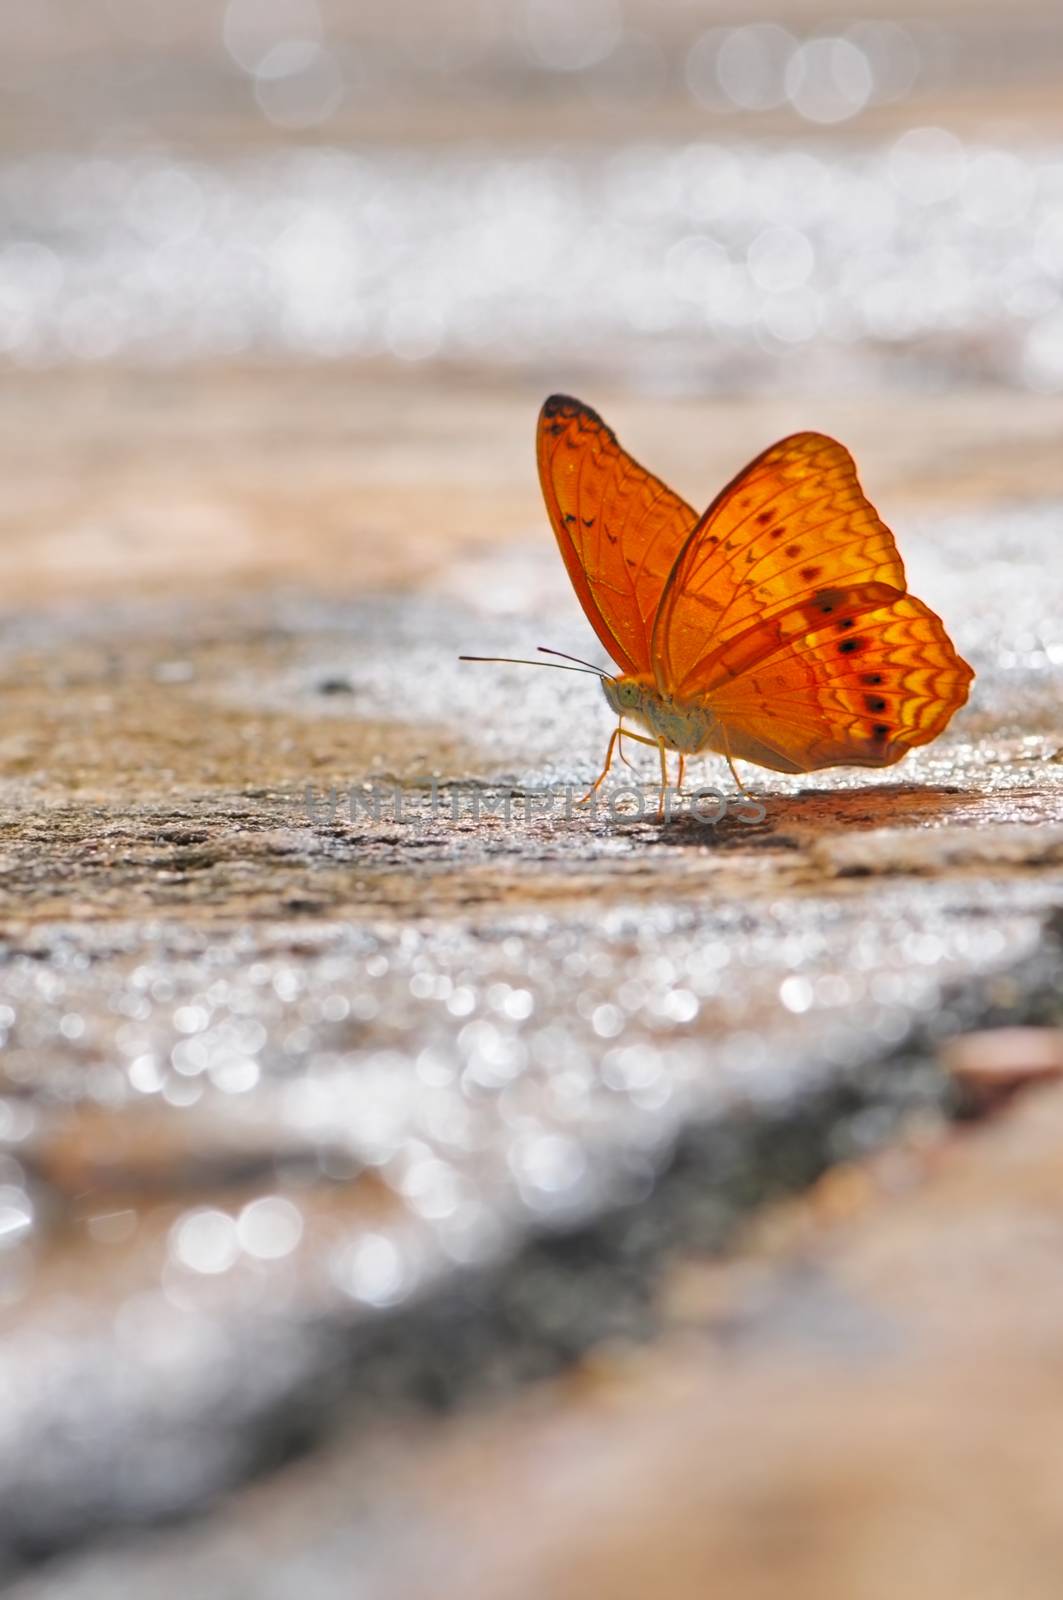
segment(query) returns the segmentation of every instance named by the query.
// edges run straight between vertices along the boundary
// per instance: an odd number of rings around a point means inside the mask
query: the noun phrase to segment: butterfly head
[[[619,677],[613,678],[602,676],[602,687],[605,697],[610,706],[618,715],[629,714],[640,714],[644,708],[648,686],[636,677]]]

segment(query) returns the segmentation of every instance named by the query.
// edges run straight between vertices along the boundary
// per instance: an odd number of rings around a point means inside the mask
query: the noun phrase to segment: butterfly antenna
[[[483,657],[463,654],[457,658],[462,661],[528,665],[533,667],[548,668],[578,672],[584,675],[593,675],[602,679],[607,676],[599,669],[586,665],[565,666],[560,662],[541,662],[520,658]]]
[[[595,672],[602,677],[611,676],[602,669],[573,656],[549,647],[539,645],[537,648],[539,652],[558,657],[564,660],[576,663]]]

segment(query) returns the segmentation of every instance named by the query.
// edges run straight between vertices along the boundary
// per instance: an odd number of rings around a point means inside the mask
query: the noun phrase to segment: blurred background
[[[0,1577],[23,1600],[202,1595],[660,1599],[1058,1596],[1060,1113],[1004,1144],[955,1133],[939,1038],[994,1020],[1061,1020],[1042,919],[1063,898],[1063,570],[1063,22],[1057,0],[764,0],[2,0],[0,42]],[[579,677],[458,667],[457,653],[594,648],[548,532],[532,460],[537,408],[556,389],[598,407],[634,454],[699,505],[770,440],[803,427],[841,436],[900,545],[911,580],[979,671],[974,696],[942,739],[886,773],[750,774],[769,806],[764,828],[520,827],[427,815],[427,780],[583,783],[609,736],[604,705]],[[305,784],[346,793],[374,773],[404,786],[413,818],[306,817]]]
[[[1063,36],[1055,6],[1022,0],[1004,10],[984,0],[832,8],[787,2],[761,12],[699,0],[227,0],[11,1],[0,19],[0,352],[17,365],[262,356],[456,365],[547,377],[593,369],[669,391],[739,385],[990,382],[1049,391],[1063,388],[1063,169],[1059,147]]]

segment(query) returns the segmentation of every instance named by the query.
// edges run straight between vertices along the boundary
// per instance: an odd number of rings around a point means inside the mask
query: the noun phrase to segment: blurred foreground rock
[[[280,1595],[425,1597],[445,1590],[515,1600],[600,1594],[639,1600],[649,1592],[693,1600],[709,1591],[810,1600],[882,1600],[900,1593],[964,1600],[1018,1593],[1042,1600],[1057,1595],[1063,1544],[1058,1518],[1061,1288],[1056,1266],[1063,1230],[1063,1095],[1055,1088],[1027,1099],[1010,1118],[961,1137],[913,1137],[871,1163],[835,1170],[800,1203],[768,1213],[732,1263],[679,1262],[665,1280],[657,1302],[662,1334],[648,1350],[613,1344],[567,1376],[489,1414],[349,1434],[321,1457],[243,1495],[205,1525],[58,1567],[11,1590],[21,1600],[90,1600],[141,1594]]]

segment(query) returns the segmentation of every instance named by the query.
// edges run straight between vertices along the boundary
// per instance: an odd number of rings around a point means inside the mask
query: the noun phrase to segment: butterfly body
[[[708,748],[725,753],[718,742],[720,735],[720,722],[708,704],[698,702],[682,703],[667,695],[661,694],[652,679],[623,677],[605,678],[602,685],[605,698],[618,716],[631,718],[651,735],[654,742],[685,755],[697,753]]]
[[[740,726],[728,727],[708,702],[680,702],[659,692],[654,684],[643,679],[623,678],[604,678],[602,686],[606,700],[621,718],[630,719],[647,731],[651,742],[677,752],[683,757],[709,752],[722,756],[729,761],[737,757],[776,771],[794,773],[808,769],[754,738]],[[881,764],[878,751],[869,751],[861,762],[853,756],[854,764]]]

